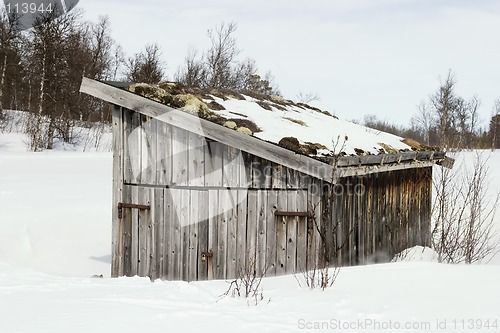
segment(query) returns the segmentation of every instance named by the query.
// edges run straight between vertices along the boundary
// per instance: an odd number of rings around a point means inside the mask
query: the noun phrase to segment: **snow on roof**
[[[157,86],[139,84],[129,86],[128,90],[191,113],[197,112],[202,117],[222,125],[293,150],[299,151],[311,156],[327,156],[341,153],[349,155],[361,155],[395,153],[402,151],[410,151],[412,147],[402,142],[403,138],[383,132],[342,120],[326,112],[302,103],[297,103],[275,96],[267,96],[251,93],[239,93],[209,89],[205,90],[185,88],[180,89],[172,83],[164,83]],[[293,147],[293,142],[297,143],[297,139],[300,147]],[[154,86],[154,95],[150,90]]]

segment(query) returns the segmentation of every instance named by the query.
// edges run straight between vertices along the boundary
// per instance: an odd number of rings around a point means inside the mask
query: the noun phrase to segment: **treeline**
[[[99,80],[157,83],[168,79],[193,87],[208,88],[223,88],[267,94],[281,95],[271,73],[260,76],[255,59],[242,57],[235,36],[237,23],[220,24],[206,32],[210,42],[207,50],[189,49],[185,59],[171,78],[167,78],[165,71],[166,63],[160,47],[155,44],[145,46],[141,52],[127,57],[121,48],[112,37],[110,23],[107,17],[102,17],[95,23],[83,20],[81,11],[74,11],[59,17],[47,17],[34,28],[19,32],[4,11],[0,16],[0,122],[5,109],[28,111],[24,127],[28,137],[31,150],[51,149],[56,138],[72,144],[74,140],[74,128],[76,124],[109,123],[111,114],[108,104],[79,93],[79,87],[83,76]],[[374,115],[366,115],[364,125],[379,130],[414,139],[428,146],[436,146],[448,149],[473,148],[500,148],[500,99],[495,106],[489,128],[482,128],[478,118],[479,98],[475,96],[465,99],[455,93],[456,81],[451,71],[432,96],[423,102],[408,126],[397,126]],[[301,93],[296,97],[302,102],[310,102],[320,98],[314,93]]]
[[[366,115],[362,125],[378,130],[391,133],[402,137],[411,138],[427,146],[438,147],[448,150],[473,149],[500,148],[500,98],[496,101],[492,112],[492,116],[488,127],[481,126],[478,111],[481,103],[477,95],[467,99],[455,94],[456,80],[453,74],[449,72],[446,78],[429,98],[421,103],[416,114],[412,117],[408,126],[401,126],[395,125],[386,120],[379,119],[376,115]]]
[[[28,111],[24,127],[29,140],[29,148],[34,151],[52,148],[56,139],[71,143],[75,140],[73,130],[76,124],[105,123],[110,121],[110,111],[107,104],[78,92],[83,76],[99,80],[157,83],[168,78],[165,74],[166,64],[163,59],[161,50],[158,45],[147,45],[143,51],[127,58],[121,48],[111,36],[111,27],[107,17],[102,17],[95,23],[84,21],[81,11],[73,11],[65,15],[53,18],[49,12],[35,28],[24,31],[15,30],[15,20],[10,20],[4,11],[0,17],[0,119],[5,109]],[[199,55],[197,50],[189,50],[185,63],[181,65],[173,79],[190,86],[254,90],[262,93],[279,94],[278,89],[273,85],[270,73],[264,79],[258,75],[255,61],[251,59],[239,61],[239,51],[234,34],[237,28],[236,23],[220,24],[207,32],[211,42],[209,49]]]
[[[35,151],[43,149],[51,149],[56,137],[66,142],[72,142],[73,135],[72,131],[76,121],[109,121],[109,113],[105,104],[78,93],[82,76],[103,80],[115,79],[122,58],[120,49],[112,38],[108,18],[102,18],[96,23],[83,22],[80,12],[70,12],[69,14],[53,18],[49,12],[42,23],[29,30],[19,32],[15,27],[15,20],[9,20],[5,13],[1,14],[0,29],[0,110],[8,109],[29,111],[24,128],[29,137],[30,149]]]

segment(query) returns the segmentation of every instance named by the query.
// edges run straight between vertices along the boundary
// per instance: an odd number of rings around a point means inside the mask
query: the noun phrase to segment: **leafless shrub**
[[[332,184],[325,185],[322,189],[322,194],[324,197],[322,210],[323,212],[321,220],[315,214],[320,203],[313,204],[309,202],[310,210],[310,214],[308,223],[312,225],[313,229],[319,237],[320,245],[318,248],[317,260],[313,260],[312,267],[307,267],[302,276],[306,286],[310,289],[320,288],[323,290],[332,286],[335,282],[340,272],[340,268],[339,255],[348,242],[349,238],[354,230],[354,226],[342,237],[327,237],[327,235],[339,235],[337,231],[341,224],[340,221],[336,221],[332,218],[332,214],[334,207],[335,195],[335,184],[338,180],[337,167],[340,154],[345,149],[348,138],[347,136],[342,139],[339,135],[333,142],[334,150],[333,148],[334,155],[331,163],[335,167],[332,176]],[[301,287],[303,284],[297,279]],[[333,266],[331,260],[334,260]]]
[[[228,290],[220,296],[223,297],[230,295],[232,297],[244,297],[247,301],[249,306],[251,300],[256,305],[265,300],[261,286],[261,282],[267,271],[267,264],[262,272],[258,273],[256,256],[251,256],[248,260],[245,268],[240,269],[238,276],[235,280],[231,281]],[[270,299],[266,302],[269,303]]]
[[[323,290],[332,286],[335,282],[340,272],[340,267],[335,267],[331,268],[327,267],[313,269],[308,271],[302,272],[302,280],[295,275],[295,277],[301,288],[304,284],[308,289],[313,290],[319,288]]]
[[[467,170],[464,166],[453,169],[443,169],[435,173],[434,186],[436,197],[433,212],[432,245],[438,254],[438,262],[455,263],[465,263],[470,264],[480,262],[490,256],[495,254],[496,244],[498,240],[497,234],[494,229],[494,219],[497,205],[500,199],[500,193],[488,198],[488,169],[486,164],[488,160],[480,153],[476,153],[472,170]]]

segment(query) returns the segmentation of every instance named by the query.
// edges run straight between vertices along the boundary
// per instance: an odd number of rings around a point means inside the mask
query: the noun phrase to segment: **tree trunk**
[[[3,111],[3,93],[5,80],[7,63],[7,53],[4,54],[3,61],[2,70],[0,80],[0,117]]]

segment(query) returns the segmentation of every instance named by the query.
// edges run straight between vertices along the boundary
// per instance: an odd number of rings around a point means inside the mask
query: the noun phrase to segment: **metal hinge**
[[[133,204],[125,203],[120,203],[122,202],[118,203],[118,218],[121,219],[123,218],[123,210],[124,208],[128,208],[142,210],[150,210],[152,206],[148,205]]]

